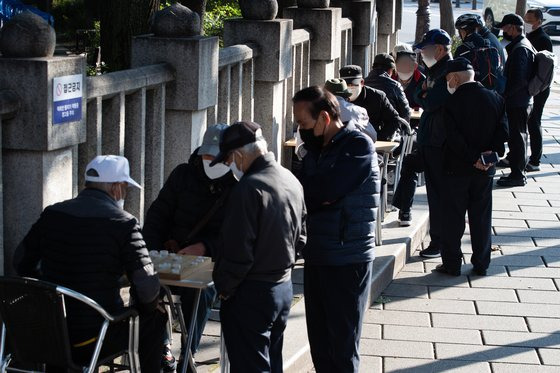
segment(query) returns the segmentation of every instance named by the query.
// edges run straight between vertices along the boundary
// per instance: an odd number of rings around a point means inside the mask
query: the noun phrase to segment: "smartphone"
[[[498,162],[499,158],[497,153],[495,152],[493,152],[489,154],[481,154],[481,156],[480,158],[483,165],[494,164],[495,164]]]

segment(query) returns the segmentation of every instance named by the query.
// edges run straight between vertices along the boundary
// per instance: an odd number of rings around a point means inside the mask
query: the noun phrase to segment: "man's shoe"
[[[408,212],[399,211],[398,219],[400,227],[407,227],[411,225],[411,221],[412,219],[411,214],[412,213]]]
[[[487,271],[488,270],[484,269],[473,267],[472,271],[474,275],[479,276],[485,276],[487,275]]]
[[[527,182],[525,177],[517,178],[513,178],[510,176],[501,178],[497,181],[497,185],[498,185],[502,187],[514,187],[525,186]]]
[[[436,267],[434,270],[436,272],[449,275],[452,276],[456,276],[456,277],[461,275],[461,273],[460,269],[458,270],[451,270],[447,268],[446,268],[444,264],[441,264],[437,266]]]
[[[529,162],[526,166],[525,170],[528,172],[535,172],[540,171],[540,166],[538,165],[533,164]]]
[[[421,251],[420,252],[420,256],[427,258],[437,258],[441,256],[440,250],[438,248],[431,246],[427,246],[429,247]]]
[[[177,367],[177,362],[172,353],[169,345],[165,345],[164,347],[161,366],[163,372],[168,373],[176,372],[175,371]]]
[[[501,168],[506,168],[510,166],[510,163],[508,159],[506,158],[502,158],[504,159],[499,160],[497,164],[496,163],[496,167]]]

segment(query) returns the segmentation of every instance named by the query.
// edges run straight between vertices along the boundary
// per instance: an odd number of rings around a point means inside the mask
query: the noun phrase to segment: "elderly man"
[[[306,204],[309,212],[308,225],[308,242],[302,254],[305,260],[304,277],[304,289],[308,335],[314,366],[317,372],[357,373],[359,369],[359,340],[369,292],[375,241],[374,235],[376,211],[379,204],[380,183],[379,168],[374,146],[370,139],[350,125],[344,126],[340,119],[340,109],[336,98],[323,88],[315,86],[301,90],[293,98],[294,114],[307,154],[303,159],[301,179],[305,193]]]
[[[128,187],[140,187],[129,175],[129,165],[127,159],[119,156],[108,155],[97,157],[87,165],[85,175],[86,187],[76,198],[47,207],[18,248],[14,260],[17,273],[22,276],[34,277],[70,288],[92,298],[111,314],[123,311],[124,306],[120,294],[120,278],[125,272],[131,284],[131,296],[140,312],[140,341],[139,350],[141,369],[146,372],[159,372],[163,337],[167,317],[158,306],[160,286],[158,277],[154,270],[137,221],[134,217],[123,210]],[[67,302],[68,325],[74,360],[79,363],[89,362],[101,324],[97,312],[79,303]],[[110,356],[128,346],[128,322],[109,326],[101,356]]]
[[[224,131],[220,144],[220,152],[211,165],[226,162],[239,182],[233,190],[226,208],[226,214],[221,233],[222,244],[217,252],[213,277],[219,297],[222,301],[220,316],[232,373],[257,373],[264,372],[281,373],[283,369],[282,354],[283,336],[293,296],[292,292],[291,273],[296,256],[305,244],[305,227],[306,211],[302,187],[294,176],[276,162],[273,153],[269,153],[259,125],[251,122],[237,122]]]
[[[522,186],[526,185],[525,169],[527,164],[527,145],[528,115],[532,99],[528,91],[528,83],[533,75],[535,55],[532,45],[523,34],[523,18],[515,14],[507,14],[498,25],[503,31],[503,38],[510,42],[506,47],[508,58],[505,65],[506,87],[504,95],[509,126],[509,137],[508,141],[509,153],[507,160],[512,173],[499,179],[497,185],[506,187]]]
[[[403,88],[410,107],[413,109],[417,109],[421,106],[415,101],[414,96],[417,87],[422,85],[426,77],[418,68],[417,55],[408,44],[400,44],[394,47],[395,64],[396,68],[392,77],[400,83]]]
[[[475,72],[467,59],[458,58],[447,62],[446,71],[446,78],[450,89],[453,93],[445,105],[445,122],[446,138],[444,148],[443,204],[445,205],[443,223],[442,265],[436,267],[436,271],[455,276],[460,275],[462,262],[461,241],[465,227],[465,214],[468,210],[468,217],[473,254],[471,258],[474,275],[485,275],[490,262],[491,252],[492,188],[495,169],[493,161],[486,161],[487,157],[494,155],[497,161],[496,153],[502,156],[505,150],[504,143],[507,138],[508,127],[503,98],[495,92],[484,88],[481,83],[474,81]],[[476,108],[476,110],[464,110],[464,106]]]
[[[211,163],[219,153],[219,140],[223,132],[228,126],[224,124],[217,124],[208,128],[204,135],[202,145],[194,151],[187,163],[180,164],[173,170],[159,194],[147,212],[143,230],[147,245],[150,250],[160,250],[164,249],[181,254],[204,256],[214,256],[225,214],[223,208],[236,181],[228,167],[222,164],[210,167]],[[211,286],[203,290],[197,313],[197,318],[193,332],[193,343],[191,347],[193,355],[197,350],[216,295],[215,288]],[[186,288],[174,288],[172,292],[180,294],[184,319],[190,321],[192,314],[192,305],[195,300],[195,290]],[[176,364],[168,343],[165,344],[162,366],[166,372],[173,372]]]

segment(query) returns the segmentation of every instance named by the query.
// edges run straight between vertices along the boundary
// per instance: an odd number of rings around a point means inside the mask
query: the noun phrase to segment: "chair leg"
[[[98,371],[97,366],[97,364],[103,343],[109,324],[110,323],[106,320],[103,324],[101,328],[92,358],[90,362],[90,366],[87,368],[87,372],[90,373],[94,373]]]
[[[129,324],[129,340],[128,353],[130,368],[131,373],[140,373],[140,366],[138,350],[139,332],[139,316],[135,316],[130,319]]]

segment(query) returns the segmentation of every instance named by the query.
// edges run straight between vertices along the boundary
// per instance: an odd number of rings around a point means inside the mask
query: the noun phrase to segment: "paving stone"
[[[520,206],[538,206],[549,207],[550,205],[546,199],[516,198],[493,198],[493,202],[513,203],[514,204]]]
[[[556,229],[544,228],[543,229],[537,228],[532,228],[498,227],[494,227],[495,232],[499,236],[503,235],[508,236],[528,237],[551,238],[560,238],[560,229]],[[560,226],[560,222],[556,222],[558,226]],[[554,221],[550,223],[555,223]]]
[[[555,256],[560,257],[560,246],[546,247],[542,247],[530,246],[526,247],[506,246],[501,245],[500,248],[503,255],[513,255],[536,256]]]
[[[549,317],[553,318],[560,316],[560,305],[550,304],[520,303],[513,303],[485,301],[477,301],[476,303],[479,314],[492,315],[528,316],[543,317]]]
[[[493,373],[517,373],[521,372],[542,373],[558,373],[558,368],[551,366],[536,365],[520,364],[496,363],[491,363]]]
[[[527,247],[534,246],[534,242],[531,237],[510,236],[506,235],[497,235],[492,237],[492,244],[499,245],[523,246]]]
[[[560,334],[555,334],[527,332],[494,331],[483,331],[484,343],[486,345],[511,346],[539,348],[560,348]]]
[[[470,301],[464,301],[440,299],[400,298],[394,297],[391,302],[384,304],[384,309],[387,310],[414,311],[412,312],[438,312],[447,313],[470,314],[476,314],[476,311],[474,307],[474,303]]]
[[[523,220],[509,219],[505,219],[493,218],[492,221],[492,226],[495,227],[511,227],[522,228],[526,228],[527,226],[526,222]]]
[[[392,283],[383,291],[383,295],[389,297],[394,296],[405,297],[428,298],[428,290],[427,286],[417,285]]]
[[[468,280],[466,276],[453,277],[447,275],[436,273],[432,273],[420,274],[408,272],[400,272],[396,277],[393,283],[403,284],[424,285],[447,286],[456,286],[469,287]]]
[[[530,332],[545,333],[560,333],[560,318],[547,318],[527,317],[527,322],[529,326]]]
[[[399,357],[434,359],[433,347],[432,343],[426,342],[405,341],[389,340],[362,339],[360,342],[360,354],[374,356]]]
[[[507,266],[511,277],[520,277],[543,278],[560,278],[560,268],[540,267],[523,267]]]
[[[456,360],[436,360],[418,359],[392,358],[386,357],[384,360],[385,373],[394,372],[432,373],[441,372],[464,373],[490,373],[490,368],[488,363],[484,362],[472,362]]]
[[[533,267],[540,266],[544,267],[544,263],[542,259],[538,256],[507,255],[499,255],[493,252],[491,258],[490,266],[504,266]],[[470,262],[471,258],[471,255],[465,255],[465,261]]]
[[[504,211],[517,212],[521,212],[520,206],[516,204],[511,201],[506,201],[505,199],[503,200],[493,200],[492,207],[493,211]]]
[[[375,339],[381,339],[382,333],[381,331],[382,329],[381,325],[365,323],[362,326],[362,338]]]
[[[471,300],[485,300],[494,301],[513,302],[517,302],[517,297],[513,289],[496,289],[474,288],[448,287],[439,287],[431,286],[429,288],[430,294],[430,298],[435,299]]]
[[[478,330],[455,329],[431,327],[419,327],[395,325],[383,325],[383,338],[391,340],[419,341],[434,342],[460,343],[469,344],[482,344],[481,336]]]
[[[520,206],[522,212],[552,213],[556,214],[560,213],[560,207],[542,206]],[[556,186],[556,188],[560,188],[560,184]]]
[[[541,357],[544,365],[560,365],[560,350],[556,349],[548,349],[542,348],[538,350]],[[560,370],[560,367],[556,369]]]
[[[542,258],[545,263],[547,267],[560,267],[560,257],[556,256],[543,256]]]
[[[556,304],[560,304],[560,292],[556,291],[549,291],[527,290],[516,290],[519,297],[520,302],[525,303],[539,303]]]
[[[521,347],[491,346],[486,346],[459,344],[454,344],[436,343],[436,354],[439,359],[448,359],[474,361],[491,362],[503,362],[539,364],[540,362],[534,349]]]
[[[434,327],[457,328],[463,329],[484,330],[528,331],[525,321],[523,317],[501,316],[473,315],[464,315],[436,313],[431,314]]]
[[[407,325],[418,326],[430,326],[430,316],[428,313],[395,311],[383,310],[376,310],[368,309],[364,316],[364,323],[381,324]]]
[[[423,262],[419,261],[417,262],[408,263],[403,267],[402,271],[407,272],[418,272],[423,273],[424,271],[424,267]]]
[[[473,277],[471,280],[471,284],[473,288],[481,288],[526,289],[549,290],[556,290],[556,287],[551,279],[537,278],[509,277]]]
[[[553,229],[560,230],[559,228],[560,226],[559,222],[553,221],[543,221],[545,220],[540,221],[528,220],[527,223],[531,229]]]
[[[546,238],[534,237],[534,239],[536,246],[543,247],[560,246],[560,238]]]
[[[360,356],[360,373],[383,373],[383,360],[381,357],[369,356]]]
[[[540,213],[530,212],[532,213],[524,212],[517,212],[497,211],[493,211],[493,218],[515,219],[528,220],[541,220],[558,221],[557,216],[553,213]]]

